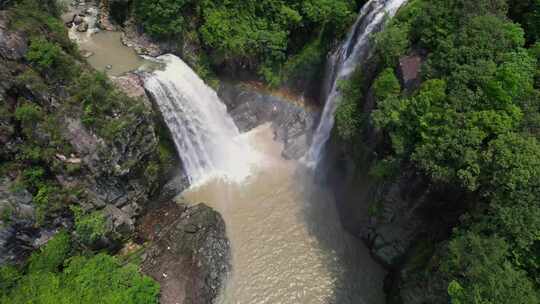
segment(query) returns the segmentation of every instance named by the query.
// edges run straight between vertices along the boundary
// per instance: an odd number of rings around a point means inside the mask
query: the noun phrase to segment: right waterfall
[[[407,0],[370,0],[363,6],[355,23],[348,34],[346,39],[335,52],[330,57],[327,64],[326,81],[323,93],[325,97],[325,105],[317,128],[314,134],[312,143],[304,159],[307,164],[312,167],[316,166],[323,155],[325,146],[334,125],[334,117],[336,109],[340,100],[340,95],[338,83],[342,80],[349,78],[356,69],[358,67],[363,64],[368,57],[371,50],[371,45],[370,40],[371,34],[378,32],[383,29],[386,17],[393,17],[399,9]]]

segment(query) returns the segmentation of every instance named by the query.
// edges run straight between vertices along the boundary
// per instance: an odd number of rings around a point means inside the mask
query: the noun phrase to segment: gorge
[[[353,304],[540,303],[538,288],[540,144],[540,80],[539,4],[532,0],[519,3],[512,0],[290,0],[74,0],[0,0],[0,259],[0,303],[264,304]]]

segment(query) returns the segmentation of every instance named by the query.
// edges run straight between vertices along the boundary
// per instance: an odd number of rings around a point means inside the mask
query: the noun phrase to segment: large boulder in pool
[[[153,245],[146,251],[146,256],[142,264],[142,270],[160,283],[161,289],[160,304],[212,304],[217,297],[222,287],[227,274],[230,270],[230,245],[226,235],[225,224],[220,214],[204,204],[194,206],[188,207],[184,205],[179,205],[156,214],[152,225],[157,231],[153,238]],[[167,218],[175,219],[169,222]]]

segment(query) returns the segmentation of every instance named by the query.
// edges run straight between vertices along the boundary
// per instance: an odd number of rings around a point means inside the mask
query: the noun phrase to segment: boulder
[[[72,23],[73,24],[77,26],[81,25],[84,21],[84,16],[82,15],[76,14],[73,16]]]
[[[89,26],[87,22],[84,21],[82,22],[78,25],[77,24],[76,30],[79,32],[87,32],[89,28]]]
[[[220,214],[204,204],[188,207],[177,206],[177,210],[183,213],[170,223],[163,220],[153,243],[145,253],[145,258],[141,266],[142,271],[159,282],[161,287],[160,304],[206,304],[214,302],[224,284],[224,279],[230,271],[230,245],[225,233],[225,224]]]

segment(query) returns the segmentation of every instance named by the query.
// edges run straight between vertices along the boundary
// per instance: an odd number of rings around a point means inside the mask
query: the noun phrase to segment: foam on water
[[[169,128],[191,184],[195,185],[203,183],[210,178],[217,176],[233,182],[243,182],[250,174],[252,165],[258,160],[257,155],[243,137],[227,112],[226,106],[222,103],[213,89],[204,83],[192,69],[178,57],[169,54],[156,58],[165,64],[165,68],[151,73],[145,80],[145,87],[153,96]]]

